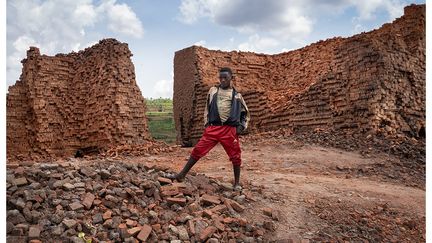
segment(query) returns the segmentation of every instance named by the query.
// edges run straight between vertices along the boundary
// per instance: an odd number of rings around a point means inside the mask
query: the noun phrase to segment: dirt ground
[[[249,142],[242,138],[242,164],[241,182],[245,190],[250,196],[252,209],[245,211],[246,216],[260,221],[270,218],[263,213],[263,208],[269,208],[280,212],[280,221],[275,221],[276,229],[270,240],[284,242],[319,241],[342,242],[346,241],[357,242],[425,242],[425,191],[424,178],[418,178],[416,173],[407,174],[402,177],[394,176],[395,165],[402,164],[399,158],[385,153],[371,153],[367,154],[300,142],[293,139],[274,139],[264,142]],[[191,174],[198,173],[226,182],[233,182],[233,171],[227,156],[219,144],[191,170]],[[173,152],[143,157],[122,158],[123,161],[166,167],[171,171],[179,171],[187,160],[192,148],[179,148]],[[382,168],[375,174],[377,167]]]

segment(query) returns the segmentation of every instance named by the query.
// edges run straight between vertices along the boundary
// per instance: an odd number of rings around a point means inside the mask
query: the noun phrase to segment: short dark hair
[[[228,72],[232,77],[232,72],[231,68],[227,67],[222,67],[224,68],[220,68],[219,72]]]

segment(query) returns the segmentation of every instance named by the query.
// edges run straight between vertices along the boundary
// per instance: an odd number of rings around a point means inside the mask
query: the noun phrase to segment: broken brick
[[[144,242],[146,241],[150,234],[152,230],[152,227],[146,224],[147,225],[142,226],[140,231],[137,237],[140,240]]]

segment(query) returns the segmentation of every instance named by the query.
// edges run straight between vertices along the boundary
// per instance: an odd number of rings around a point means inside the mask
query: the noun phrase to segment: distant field
[[[148,120],[149,131],[154,139],[163,141],[167,143],[175,143],[176,137],[173,115],[173,105],[171,99],[146,99],[147,109],[146,115]]]

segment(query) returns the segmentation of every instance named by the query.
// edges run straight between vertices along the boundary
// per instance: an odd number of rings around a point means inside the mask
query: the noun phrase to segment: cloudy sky
[[[272,54],[300,48],[314,42],[337,36],[347,37],[364,31],[368,31],[380,27],[383,23],[390,22],[403,14],[403,7],[413,3],[426,3],[418,0],[329,0],[325,1],[313,0],[162,0],[155,1],[145,0],[136,1],[108,0],[8,0],[6,12],[7,64],[7,86],[14,84],[21,72],[21,61],[24,57],[29,46],[38,46],[43,54],[52,55],[80,50],[92,45],[104,38],[115,38],[122,42],[128,43],[133,55],[132,60],[134,64],[138,83],[144,97],[171,97],[173,82],[173,60],[175,51],[194,45],[199,45],[212,49],[249,51]]]

